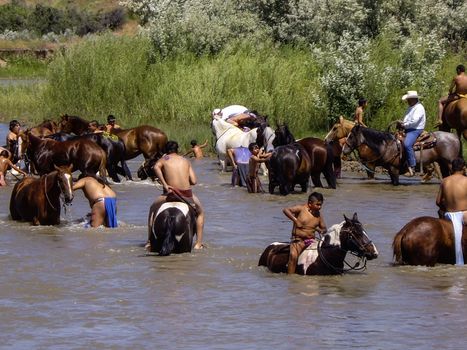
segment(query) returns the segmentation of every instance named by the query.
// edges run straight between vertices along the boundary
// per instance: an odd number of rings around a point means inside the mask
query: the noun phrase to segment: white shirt
[[[221,110],[221,118],[224,120],[226,120],[235,115],[247,112],[248,110],[249,109],[245,107],[240,105],[231,105],[226,107]]]
[[[402,123],[405,129],[424,129],[426,121],[426,115],[424,106],[418,101],[416,104],[408,108],[405,115]]]

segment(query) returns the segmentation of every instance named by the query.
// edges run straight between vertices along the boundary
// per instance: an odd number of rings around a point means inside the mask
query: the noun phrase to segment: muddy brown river
[[[368,262],[366,271],[331,277],[291,276],[271,273],[257,264],[260,254],[270,242],[289,239],[291,224],[282,213],[282,208],[306,201],[307,195],[299,193],[284,197],[266,194],[248,194],[244,188],[230,188],[230,174],[220,174],[214,158],[192,162],[200,183],[194,188],[206,210],[205,241],[209,248],[189,254],[166,257],[146,256],[143,246],[147,236],[147,214],[152,201],[161,191],[153,183],[146,181],[125,182],[111,186],[117,192],[119,229],[85,229],[80,221],[90,208],[81,192],[77,192],[72,206],[62,216],[62,224],[57,227],[35,227],[9,219],[9,201],[14,178],[8,188],[0,188],[0,349],[353,349],[464,349],[466,340],[464,308],[466,300],[467,271],[465,267],[441,266],[434,267],[392,267],[392,240],[396,232],[413,217],[436,214],[435,198],[439,182],[434,180],[429,184],[421,184],[418,179],[402,178],[402,186],[392,187],[386,175],[378,175],[375,181],[362,180],[362,174],[344,173],[337,190],[322,189],[325,199],[322,212],[328,226],[342,221],[344,212],[349,216],[356,212],[380,252],[379,258]],[[142,159],[138,158],[128,163],[134,174]],[[0,140],[5,140],[6,126],[1,125]]]

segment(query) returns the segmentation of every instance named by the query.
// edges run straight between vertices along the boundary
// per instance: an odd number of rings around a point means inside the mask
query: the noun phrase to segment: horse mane
[[[330,241],[329,244],[334,245],[340,246],[340,232],[345,222],[346,221],[342,221],[341,223],[331,226],[326,233],[327,234],[325,235],[330,237]]]
[[[379,131],[375,129],[362,127],[363,126],[358,125],[359,130],[363,135],[365,139],[365,144],[373,151],[379,154],[381,150],[380,146],[387,143],[395,140],[395,136],[388,132]]]

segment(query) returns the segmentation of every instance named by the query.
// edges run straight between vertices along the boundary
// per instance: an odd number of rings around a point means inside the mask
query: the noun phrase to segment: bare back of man
[[[98,227],[102,225],[106,225],[106,210],[104,202],[105,198],[116,198],[116,193],[108,186],[99,182],[99,181],[92,177],[84,177],[76,182],[73,186],[73,190],[82,189],[85,196],[88,200],[91,208],[91,227]]]
[[[171,192],[180,193],[179,191],[187,192],[191,192],[191,186],[196,185],[197,179],[190,162],[186,159],[177,153],[178,149],[178,144],[173,141],[169,141],[166,147],[170,147],[174,146],[173,150],[164,155],[154,166],[155,172],[162,184],[165,192],[156,200],[155,205],[159,205],[166,201],[167,194]],[[192,198],[184,198],[183,196],[177,195],[185,201],[192,199],[196,206],[197,218],[196,217],[197,239],[194,248],[199,249],[203,247],[202,242],[204,223],[204,210],[197,196],[191,193]]]
[[[455,93],[462,95],[466,95],[467,93],[467,76],[464,74],[460,74],[454,78],[455,88]]]
[[[437,203],[441,204],[446,212],[463,212],[463,217],[464,225],[467,224],[467,177],[462,174],[456,173],[448,177],[443,180],[440,186],[440,193],[438,197]]]

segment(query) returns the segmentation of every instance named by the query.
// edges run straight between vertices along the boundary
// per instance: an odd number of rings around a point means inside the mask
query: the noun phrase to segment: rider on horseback
[[[406,176],[414,176],[416,161],[413,146],[425,127],[426,119],[425,107],[419,102],[419,97],[416,91],[408,91],[407,94],[403,95],[402,100],[406,100],[409,106],[402,122],[398,122],[398,126],[405,129],[406,137],[405,135],[404,145],[408,169]]]
[[[288,208],[283,209],[283,213],[293,222],[292,239],[290,246],[290,254],[287,269],[288,274],[292,274],[295,273],[297,262],[300,255],[311,243],[315,237],[315,231],[316,231],[323,235],[327,230],[324,220],[320,213],[323,201],[323,195],[318,192],[314,192],[309,195],[308,202],[304,205],[298,205]]]
[[[197,219],[196,217],[197,240],[193,249],[199,249],[203,248],[202,242],[204,222],[204,210],[197,196],[192,193],[191,186],[196,184],[197,180],[190,162],[182,156],[178,154],[178,143],[175,141],[168,141],[166,145],[166,154],[156,162],[154,169],[157,176],[163,185],[164,191],[162,195],[157,199],[155,204],[161,204],[165,202],[169,194],[173,194],[177,198],[193,207],[191,201],[196,205]]]
[[[443,114],[444,108],[448,103],[460,97],[467,97],[467,77],[465,74],[465,67],[462,65],[458,65],[456,68],[457,75],[453,79],[450,86],[448,95],[443,97],[439,100],[438,107],[438,118],[436,126],[440,126],[443,122],[442,118]]]

